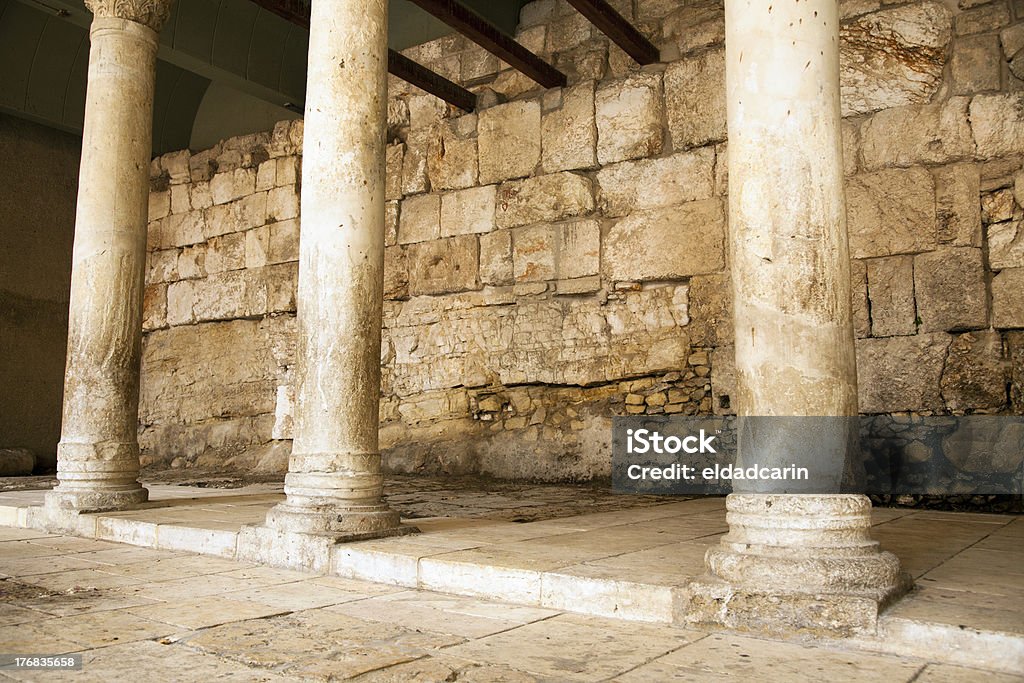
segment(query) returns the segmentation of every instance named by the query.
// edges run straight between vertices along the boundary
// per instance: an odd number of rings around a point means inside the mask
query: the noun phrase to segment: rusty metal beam
[[[567,79],[564,74],[528,50],[471,10],[455,0],[409,0],[414,4],[455,29],[460,33],[546,88],[561,87],[566,85]]]
[[[393,75],[467,112],[474,111],[476,104],[476,95],[468,90],[419,64],[395,51],[388,49],[388,71]],[[310,24],[310,0],[249,0],[258,6],[296,25],[308,29]]]
[[[567,0],[567,2],[583,15],[639,64],[646,65],[660,61],[660,53],[658,49],[620,14],[605,0]]]

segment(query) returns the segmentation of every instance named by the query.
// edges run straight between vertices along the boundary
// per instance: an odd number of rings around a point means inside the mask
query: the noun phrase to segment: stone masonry
[[[467,115],[393,78],[389,99],[381,443],[386,468],[404,472],[465,473],[553,480],[608,476],[610,417],[619,414],[728,414],[733,386],[732,325],[726,240],[728,187],[722,3],[613,2],[619,10],[662,48],[663,63],[641,69],[562,1],[540,0],[524,7],[517,39],[568,74],[569,87],[546,91],[457,35],[407,50],[408,56],[479,93],[480,109]],[[1017,2],[961,2],[961,10],[931,0],[902,4],[852,0],[840,4],[843,134],[860,407],[867,414],[1024,413],[1024,10]],[[284,472],[290,448],[302,121],[196,152],[176,152],[153,160],[140,427],[144,465],[242,467]]]

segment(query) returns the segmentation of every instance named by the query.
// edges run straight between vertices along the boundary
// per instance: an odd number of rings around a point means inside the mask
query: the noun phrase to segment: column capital
[[[130,21],[144,25],[159,33],[169,18],[172,4],[174,0],[85,0],[85,4],[95,17],[105,17],[116,18]]]

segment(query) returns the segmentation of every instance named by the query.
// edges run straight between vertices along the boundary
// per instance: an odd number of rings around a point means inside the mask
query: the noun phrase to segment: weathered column
[[[849,456],[850,421],[841,416],[857,416],[856,364],[850,300],[850,277],[840,125],[838,0],[726,0],[726,45],[729,158],[731,267],[735,310],[737,406],[739,416],[770,416],[768,420],[750,420],[740,435],[740,458],[748,462],[793,459],[816,469],[811,478],[828,489],[803,493],[757,485],[727,499],[729,533],[706,556],[711,579],[695,584],[692,621],[713,621],[740,628],[848,630],[872,626],[879,607],[906,587],[896,558],[870,539],[870,501],[863,495],[838,494],[838,479]]]
[[[285,486],[287,499],[269,512],[266,525],[279,531],[323,534],[341,538],[358,538],[402,533],[398,515],[383,503],[381,466],[378,442],[383,281],[387,70],[387,0],[314,0],[312,6],[303,151],[298,299],[298,336],[293,446]]]
[[[114,0],[85,0],[94,17],[91,27],[88,84],[76,216],[61,442],[58,447],[58,486],[47,495],[48,508],[84,511],[126,508],[147,500],[147,492],[137,480],[140,466],[137,433],[142,320],[155,70],[158,32],[168,17],[172,0],[125,2]]]

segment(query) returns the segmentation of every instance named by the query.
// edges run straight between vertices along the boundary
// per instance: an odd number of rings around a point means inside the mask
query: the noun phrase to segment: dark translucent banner
[[[906,417],[740,417],[630,416],[613,419],[613,487],[616,492],[647,494],[724,494],[733,492],[782,493],[838,493],[948,495],[1023,494],[1024,416]]]

